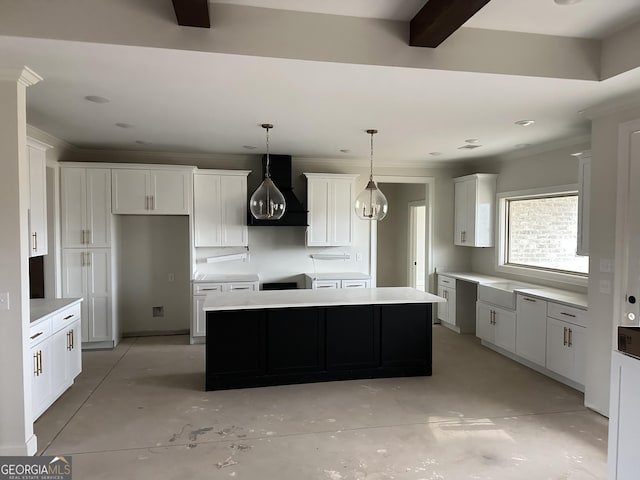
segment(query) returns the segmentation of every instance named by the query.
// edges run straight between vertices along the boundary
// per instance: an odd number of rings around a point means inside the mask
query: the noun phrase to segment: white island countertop
[[[379,288],[337,289],[309,289],[258,291],[228,292],[209,294],[204,303],[204,311],[246,310],[253,309],[304,307],[383,304],[435,303],[446,302],[444,298],[407,287],[383,287]]]

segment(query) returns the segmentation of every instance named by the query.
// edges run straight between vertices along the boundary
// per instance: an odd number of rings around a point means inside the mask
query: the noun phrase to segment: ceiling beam
[[[210,28],[210,22],[208,0],[172,0],[178,24],[182,26],[198,27],[205,28]]]
[[[427,47],[435,48],[440,44],[491,0],[428,0],[424,7],[418,12],[410,22],[410,46]]]

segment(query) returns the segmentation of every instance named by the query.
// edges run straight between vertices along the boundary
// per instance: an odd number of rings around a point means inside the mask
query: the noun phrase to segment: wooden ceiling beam
[[[424,7],[420,10],[410,22],[410,46],[427,47],[435,48],[440,44],[491,0],[428,0]]]
[[[210,21],[208,0],[172,0],[177,20],[178,25],[185,26],[206,28],[210,28]]]

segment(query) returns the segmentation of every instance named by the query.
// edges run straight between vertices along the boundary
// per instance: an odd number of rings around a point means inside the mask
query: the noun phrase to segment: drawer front
[[[336,289],[341,288],[341,284],[340,280],[325,280],[321,281],[314,281],[312,287],[314,289]]]
[[[558,319],[566,322],[582,326],[587,327],[587,311],[572,307],[567,306],[560,304],[548,302],[548,310],[547,315],[552,318]]]
[[[29,347],[32,347],[38,344],[42,341],[50,337],[51,333],[52,317],[48,317],[43,320],[39,321],[36,325],[31,325],[29,332]]]
[[[342,288],[367,288],[368,286],[368,281],[366,280],[342,280]]]
[[[233,283],[225,284],[225,291],[254,291],[258,289],[257,282],[239,282]]]
[[[440,275],[438,277],[438,285],[441,286],[451,288],[455,288],[456,286],[456,281],[454,278]]]
[[[81,318],[81,304],[77,304],[59,312],[53,315],[52,322],[52,334],[71,324],[77,320]]]
[[[222,292],[222,284],[216,284],[198,283],[193,285],[193,295],[205,295],[211,292]]]

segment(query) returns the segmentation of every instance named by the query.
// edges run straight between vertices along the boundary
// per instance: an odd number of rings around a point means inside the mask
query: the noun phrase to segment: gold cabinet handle
[[[32,340],[38,337],[43,334],[43,332],[39,332],[29,338]]]
[[[33,251],[37,251],[37,232],[36,232],[32,234],[33,244],[32,249]]]
[[[560,312],[560,314],[566,316],[574,318],[576,317],[576,315],[564,312]]]
[[[564,327],[564,338],[563,342],[564,346],[567,346],[568,342],[567,337],[567,335],[568,337],[567,332],[568,334],[567,329],[568,331],[567,327]]]
[[[155,204],[155,195],[152,195],[151,198],[151,207],[152,205],[151,209],[154,210],[156,209]]]
[[[523,300],[534,303],[536,303],[536,301],[537,300],[533,299],[527,297],[523,297]]]
[[[572,329],[570,328],[568,328],[568,347],[572,347]]]
[[[74,330],[72,329],[70,333],[71,333],[71,349],[73,350],[75,347],[75,343]]]
[[[38,354],[37,351],[34,355],[34,375],[37,376],[39,375],[39,371]]]

